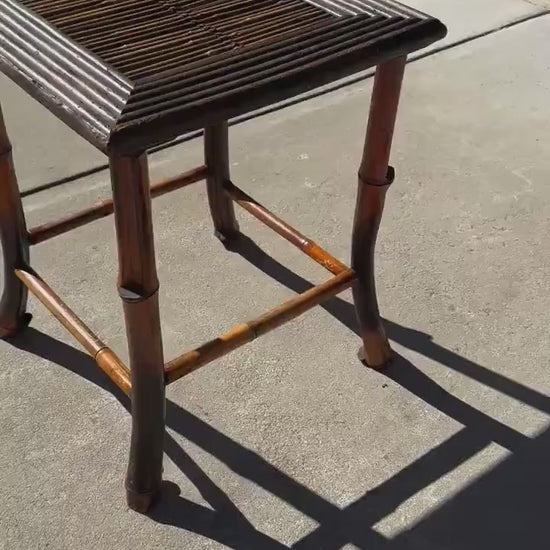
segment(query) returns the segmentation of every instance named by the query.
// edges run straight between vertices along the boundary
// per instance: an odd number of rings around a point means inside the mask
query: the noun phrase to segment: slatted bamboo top
[[[139,150],[170,139],[181,133],[276,102],[376,64],[382,60],[418,49],[444,36],[445,28],[441,22],[390,0],[0,0],[0,68],[32,95],[101,150]]]

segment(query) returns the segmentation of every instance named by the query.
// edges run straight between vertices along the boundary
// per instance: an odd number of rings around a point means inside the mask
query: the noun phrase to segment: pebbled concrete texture
[[[4,502],[0,510],[1,549],[282,549],[431,549],[547,548],[546,500],[550,398],[548,331],[550,249],[545,242],[550,226],[548,97],[550,66],[546,53],[550,19],[548,15],[413,63],[408,67],[393,156],[398,178],[388,197],[377,256],[380,302],[398,360],[382,374],[365,369],[356,359],[358,340],[349,292],[168,388],[164,501],[148,519],[125,509],[122,485],[131,425],[125,402],[34,299],[29,306],[35,317],[29,331],[11,343],[0,342],[0,485]],[[166,359],[259,313],[326,276],[320,268],[244,214],[238,213],[243,232],[250,237],[235,254],[227,252],[211,235],[204,188],[200,184],[154,201]],[[365,81],[232,128],[232,171],[235,182],[344,261],[348,259],[357,163],[361,148],[371,82]],[[112,220],[105,219],[33,249],[33,264],[76,311],[126,359],[121,307],[115,290],[116,256]],[[30,225],[72,210],[106,194],[108,184],[105,173],[25,198]],[[194,141],[153,156],[152,177],[163,176],[201,161],[201,143]],[[26,138],[24,123],[11,132],[15,144]],[[67,156],[76,143],[62,138]],[[37,163],[30,171],[37,179],[41,168]],[[26,154],[17,153],[24,171]]]

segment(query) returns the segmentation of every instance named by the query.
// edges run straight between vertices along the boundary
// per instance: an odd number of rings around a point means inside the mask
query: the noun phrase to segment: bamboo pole
[[[203,366],[229,353],[297,317],[318,304],[350,287],[356,279],[355,273],[349,268],[327,281],[287,301],[255,319],[246,323],[240,324],[221,336],[203,345],[176,358],[165,365],[166,384],[172,383]]]
[[[125,484],[129,508],[144,514],[149,508],[161,489],[164,434],[165,430],[165,385],[164,362],[158,294],[159,284],[156,267],[152,213],[147,156],[143,153],[132,155],[111,155],[110,160],[111,176],[115,209],[115,220],[118,254],[118,273],[117,286],[123,305],[127,335],[132,387],[132,431],[129,460]]]
[[[209,170],[207,181],[207,188],[210,211],[215,230],[215,234],[226,247],[233,238],[239,234],[239,226],[236,219],[233,202],[225,193],[224,184],[230,178],[228,124],[226,120],[204,128],[204,153],[205,163]]]
[[[113,214],[114,210],[113,199],[104,199],[87,208],[54,221],[30,229],[28,233],[28,240],[31,245],[36,245],[71,230],[107,216]],[[202,180],[207,177],[208,171],[206,166],[201,166],[174,177],[159,181],[151,185],[151,196],[156,197],[160,196]]]
[[[37,274],[29,270],[16,269],[15,274],[23,283],[85,349],[93,357],[97,364],[125,394],[129,394],[131,386],[130,373],[113,351],[102,342]]]
[[[329,271],[336,275],[348,270],[347,266],[332,256],[324,250],[313,241],[300,233],[290,225],[279,218],[262,205],[229,181],[225,183],[225,190],[233,199],[238,204],[252,215],[299,249],[323,267]]]

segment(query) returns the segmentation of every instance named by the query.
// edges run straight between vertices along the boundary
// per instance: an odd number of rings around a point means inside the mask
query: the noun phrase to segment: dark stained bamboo
[[[228,332],[196,349],[188,352],[166,364],[165,369],[167,384],[171,383],[187,375],[201,367],[223,356],[286,323],[333,296],[352,286],[356,278],[355,274],[352,269],[347,269],[326,282],[315,287],[276,307],[252,321],[238,325]]]
[[[36,245],[64,233],[110,215],[114,212],[113,199],[104,199],[83,210],[54,221],[30,229],[28,233],[28,240],[31,245]],[[196,182],[203,180],[207,177],[207,170],[206,166],[201,166],[182,174],[156,182],[151,185],[151,196],[154,198],[184,187]]]
[[[336,275],[348,269],[347,266],[329,254],[315,243],[314,241],[303,235],[290,225],[279,218],[243,191],[234,185],[231,181],[225,183],[225,189],[235,202],[248,212],[306,254],[323,267],[329,271]]]
[[[28,269],[16,269],[15,274],[18,278],[37,298],[85,349],[95,360],[98,365],[122,391],[128,394],[130,390],[130,373],[113,351],[106,346],[59,297],[39,275]]]
[[[86,350],[89,354],[95,357],[98,352],[105,347],[96,335],[92,333],[89,329],[49,286],[47,283],[29,269],[16,269],[15,274],[25,285],[53,315],[71,334]]]
[[[392,352],[381,319],[376,295],[374,261],[376,241],[384,206],[385,196],[390,183],[388,179],[388,165],[402,82],[407,57],[399,57],[378,66],[376,73],[363,155],[359,171],[359,178],[352,244],[352,267],[357,273],[357,282],[354,286],[353,293],[363,341],[364,361],[373,368],[381,368],[391,360]]]
[[[208,170],[207,185],[209,205],[216,235],[226,246],[239,232],[239,228],[235,215],[233,202],[224,191],[224,183],[230,179],[229,164],[228,135],[228,123],[224,121],[204,128],[204,139],[205,161]]]
[[[3,258],[3,288],[0,301],[0,337],[13,336],[19,329],[25,325],[28,318],[25,314],[27,299],[27,289],[14,274],[14,269],[29,263],[29,248],[26,236],[26,229],[25,220],[12,158],[12,148],[5,127],[2,111],[0,106],[0,239]]]
[[[118,288],[123,302],[128,340],[132,385],[132,432],[129,463],[126,479],[127,500],[129,507],[143,514],[147,511],[160,491],[162,472],[163,446],[165,423],[165,397],[164,364],[158,300],[158,280],[156,270],[150,194],[146,153],[138,156],[111,156],[110,160],[119,261]]]

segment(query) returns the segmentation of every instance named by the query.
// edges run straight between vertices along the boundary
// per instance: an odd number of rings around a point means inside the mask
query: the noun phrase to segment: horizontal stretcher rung
[[[86,350],[94,359],[97,364],[124,393],[129,394],[131,386],[130,372],[112,350],[105,345],[77,316],[45,282],[41,277],[29,268],[27,269],[16,269],[15,274],[36,297]]]
[[[356,279],[356,274],[352,269],[347,269],[326,282],[314,287],[274,308],[263,315],[251,321],[238,325],[228,332],[196,349],[190,351],[171,361],[165,365],[166,383],[171,383],[182,377],[246,344],[295,318],[317,305],[350,287]]]
[[[335,275],[346,271],[348,267],[321,248],[312,240],[303,235],[290,225],[279,218],[262,205],[232,183],[228,181],[224,185],[226,191],[234,201],[251,214],[299,249],[323,267]]]
[[[112,214],[114,211],[113,199],[104,199],[85,209],[57,220],[33,228],[28,231],[28,240],[31,245],[38,244],[54,237]],[[150,188],[152,197],[157,197],[181,188],[196,182],[206,179],[208,171],[207,166],[201,166],[174,177],[159,181],[152,184]]]

